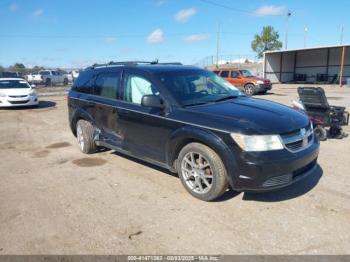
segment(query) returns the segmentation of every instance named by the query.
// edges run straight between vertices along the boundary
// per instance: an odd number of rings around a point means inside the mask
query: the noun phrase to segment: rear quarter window
[[[72,90],[83,93],[91,94],[94,81],[94,79],[93,75],[89,72],[83,71],[76,80],[73,85]]]

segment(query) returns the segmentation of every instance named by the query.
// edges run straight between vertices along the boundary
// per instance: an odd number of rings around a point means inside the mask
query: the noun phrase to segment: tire
[[[265,95],[266,95],[267,91],[266,89],[265,91],[258,92],[260,93],[258,94]]]
[[[86,154],[91,154],[96,152],[97,151],[97,147],[94,141],[94,133],[95,129],[93,125],[89,122],[85,120],[79,120],[76,125],[76,131],[78,144],[81,151]]]
[[[323,141],[327,140],[327,130],[322,126],[319,125],[315,127],[314,131],[315,135],[320,141]]]
[[[52,82],[51,84],[51,79],[49,78],[48,77],[45,81],[45,86],[47,87],[51,86]]]
[[[251,96],[255,94],[255,86],[252,84],[246,84],[244,87],[244,92],[247,96]]]
[[[63,85],[66,86],[68,85],[68,79],[66,77],[63,82]]]
[[[211,201],[221,196],[228,188],[228,181],[225,167],[221,159],[217,153],[205,145],[198,143],[191,143],[187,145],[180,151],[177,162],[177,171],[183,185],[188,192],[193,196],[204,201]]]

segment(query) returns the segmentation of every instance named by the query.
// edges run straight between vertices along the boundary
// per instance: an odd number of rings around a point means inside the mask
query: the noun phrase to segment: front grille
[[[292,143],[286,144],[286,147],[291,150],[294,151],[296,151],[300,149],[303,145],[303,140],[300,140]]]
[[[29,100],[26,100],[22,101],[7,101],[10,103],[15,105],[18,104],[25,104],[29,102]]]
[[[308,147],[313,140],[313,131],[310,124],[307,126],[301,129],[296,130],[286,133],[280,135],[283,142],[286,148],[291,151],[294,152],[302,149]]]
[[[287,174],[285,175],[284,175],[273,177],[265,181],[262,186],[265,187],[269,187],[276,186],[289,183],[291,181],[292,177],[292,175],[291,174]]]
[[[28,96],[26,95],[19,95],[17,96],[10,96],[8,97],[15,98],[23,98]]]

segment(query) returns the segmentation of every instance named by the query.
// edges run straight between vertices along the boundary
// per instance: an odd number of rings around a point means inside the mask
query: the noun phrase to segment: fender
[[[95,125],[95,122],[92,116],[87,112],[80,108],[75,110],[73,109],[71,109],[75,111],[72,114],[72,118],[70,121],[70,127],[74,135],[76,135],[76,123],[77,123],[79,119],[83,119],[90,122],[94,125]]]
[[[233,186],[233,177],[232,172],[237,169],[237,163],[234,155],[224,141],[212,131],[199,128],[191,126],[186,126],[178,129],[173,132],[169,137],[167,141],[165,150],[166,154],[166,159],[168,166],[173,167],[176,172],[176,166],[175,162],[178,154],[183,146],[189,143],[194,141],[199,142],[205,144],[214,150],[221,158],[226,168],[227,173],[227,177],[229,181],[231,186]]]

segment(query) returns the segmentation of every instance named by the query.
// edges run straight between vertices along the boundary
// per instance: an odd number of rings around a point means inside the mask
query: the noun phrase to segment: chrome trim
[[[308,148],[314,143],[314,134],[312,125],[311,124],[309,130],[306,131],[305,128],[301,128],[299,134],[292,137],[284,138],[280,135],[281,140],[284,147],[284,148],[290,152],[295,153],[299,152]],[[297,142],[302,142],[302,146],[298,149],[297,150],[293,150],[288,148],[287,145],[292,143],[296,143]],[[309,143],[309,138],[311,135],[311,139]]]

